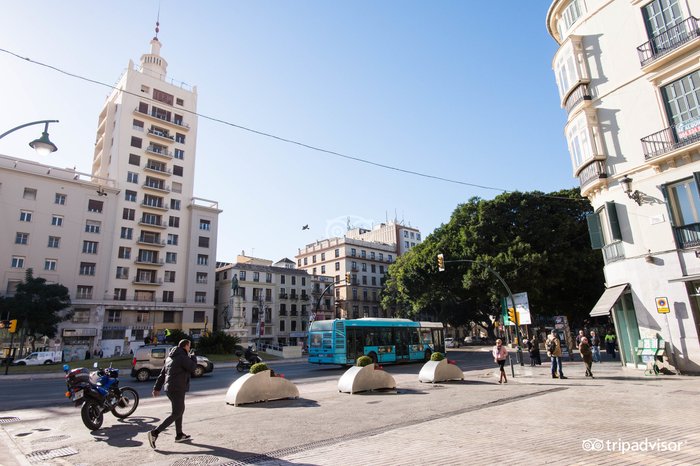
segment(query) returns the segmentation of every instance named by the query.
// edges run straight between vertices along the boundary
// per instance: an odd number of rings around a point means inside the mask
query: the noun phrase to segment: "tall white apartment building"
[[[700,30],[696,16],[700,11],[700,0],[555,0],[550,6],[546,20],[548,31],[559,45],[553,63],[562,106],[567,115],[564,133],[568,142],[574,174],[579,179],[582,195],[589,199],[595,212],[588,217],[592,246],[603,252],[606,289],[590,314],[594,317],[612,317],[623,363],[631,366],[646,367],[637,350],[642,339],[663,340],[665,355],[676,368],[686,372],[700,372],[700,194]]]
[[[138,66],[131,61],[100,111],[90,184],[81,181],[78,173],[75,180],[50,178],[58,171],[36,174],[25,181],[24,191],[13,178],[12,200],[18,199],[11,217],[20,218],[20,211],[29,209],[32,201],[44,228],[45,215],[62,215],[61,257],[57,258],[57,270],[46,270],[41,260],[54,258],[49,251],[39,250],[24,263],[35,268],[35,274],[69,286],[74,314],[73,322],[61,323],[61,336],[77,338],[76,342],[92,350],[99,348],[107,355],[133,350],[164,329],[181,329],[195,336],[212,327],[214,312],[214,280],[219,208],[217,202],[196,198],[193,194],[197,127],[196,90],[170,80],[166,75],[167,63],[160,54],[161,42],[154,36],[149,53],[143,55]],[[5,267],[13,269],[5,273],[6,281],[15,280],[19,270],[8,260]],[[59,193],[66,193],[65,205],[55,205]],[[18,246],[13,246],[10,255],[19,257]],[[42,232],[40,236],[55,236],[50,232]],[[37,200],[29,201],[33,190]],[[68,233],[69,227],[80,231]],[[26,232],[18,225],[17,232]]]
[[[388,267],[398,256],[403,254],[421,241],[421,235],[418,229],[392,222],[387,224],[382,223],[370,229],[358,228],[350,229],[345,236],[326,239],[312,243],[299,250],[296,256],[298,268],[309,271],[313,275],[329,275],[333,277],[335,284],[333,292],[336,306],[335,318],[390,317],[391,312],[380,308],[380,295]]]
[[[269,260],[238,255],[235,264],[219,263],[216,272],[216,287],[217,329],[239,337],[243,344],[257,343],[284,346],[302,346],[306,340],[309,322],[315,318],[324,318],[317,313],[325,313],[334,308],[332,294],[324,296],[319,303],[321,283],[331,283],[332,277],[311,276],[307,271],[295,269],[293,262],[288,259],[283,259],[275,263]]]

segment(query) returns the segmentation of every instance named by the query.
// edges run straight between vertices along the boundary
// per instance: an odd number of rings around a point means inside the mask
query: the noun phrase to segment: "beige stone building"
[[[74,343],[93,349],[100,347],[107,355],[134,349],[142,344],[145,337],[154,335],[166,328],[183,330],[196,336],[211,327],[214,315],[214,280],[219,208],[217,202],[193,197],[197,130],[196,89],[170,80],[167,75],[167,62],[160,54],[161,42],[154,36],[149,53],[143,55],[138,65],[130,62],[100,112],[90,182],[83,182],[80,174],[65,173],[44,166],[45,174],[22,168],[24,186],[19,186],[16,179],[2,181],[3,185],[13,184],[13,191],[7,191],[12,218],[21,218],[22,210],[34,210],[33,218],[41,222],[41,231],[36,234],[36,244],[50,243],[57,226],[46,223],[46,216],[63,216],[59,248],[42,248],[25,255],[24,268],[32,266],[39,276],[65,284],[70,288],[74,314],[73,322],[61,324],[61,336],[67,345],[73,337]],[[12,267],[17,261],[10,259],[4,262],[5,288],[11,288],[22,267]],[[0,249],[4,257],[21,257],[22,249],[18,243],[5,241]],[[44,260],[56,259],[56,270],[45,269]],[[59,193],[66,194],[66,203],[57,205]],[[27,231],[17,224],[14,234]]]
[[[309,271],[313,275],[329,275],[333,277],[335,284],[333,291],[336,303],[336,318],[391,317],[390,312],[381,309],[379,301],[385,275],[389,266],[399,256],[421,242],[421,235],[418,229],[392,222],[387,224],[380,224],[371,229],[357,228],[349,230],[344,237],[329,238],[312,243],[299,250],[296,256],[298,268]]]
[[[612,317],[623,363],[631,366],[646,367],[636,349],[640,339],[662,339],[665,353],[676,368],[688,372],[700,372],[700,197],[697,192],[700,179],[700,31],[695,14],[700,14],[700,0],[558,0],[551,3],[546,20],[547,30],[559,45],[553,63],[561,104],[567,114],[564,133],[568,143],[574,175],[579,180],[582,195],[589,199],[595,211],[588,219],[593,247],[603,252],[606,287],[590,316],[604,319]]]
[[[306,340],[309,322],[315,318],[322,318],[330,314],[334,306],[333,294],[326,294],[320,302],[321,285],[331,283],[332,277],[314,276],[303,270],[297,270],[293,261],[286,258],[274,263],[270,260],[238,255],[235,264],[219,263],[216,270],[216,328],[239,337],[244,345],[255,343],[277,346],[293,346],[302,345]]]

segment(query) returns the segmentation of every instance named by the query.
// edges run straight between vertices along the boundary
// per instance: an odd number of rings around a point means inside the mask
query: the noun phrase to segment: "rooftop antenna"
[[[155,30],[155,34],[156,32],[154,39],[157,40],[158,40],[159,27],[159,22],[160,6],[160,2],[159,0],[158,8],[156,25]]]

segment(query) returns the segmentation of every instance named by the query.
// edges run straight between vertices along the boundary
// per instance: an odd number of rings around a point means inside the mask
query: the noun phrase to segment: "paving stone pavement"
[[[161,399],[144,399],[133,417],[123,421],[105,420],[106,427],[91,435],[82,425],[77,410],[56,410],[69,415],[49,416],[35,412],[5,413],[21,417],[21,422],[1,424],[0,449],[14,453],[7,463],[0,454],[0,464],[109,465],[113,464],[182,465],[323,465],[514,464],[634,464],[655,465],[700,463],[700,425],[696,421],[699,411],[694,403],[700,393],[700,378],[684,376],[645,377],[639,370],[625,369],[612,363],[594,365],[595,379],[584,378],[581,362],[564,364],[568,380],[551,379],[548,367],[516,367],[517,377],[500,386],[494,371],[469,371],[462,382],[420,384],[415,375],[396,375],[398,390],[351,395],[337,393],[337,380],[299,385],[301,398],[236,407],[225,405],[222,392],[188,397],[184,426],[194,441],[176,444],[167,430],[160,438],[157,451],[149,449],[145,433],[169,412],[169,403]],[[40,450],[66,448],[75,451],[72,455],[44,460],[31,455]]]

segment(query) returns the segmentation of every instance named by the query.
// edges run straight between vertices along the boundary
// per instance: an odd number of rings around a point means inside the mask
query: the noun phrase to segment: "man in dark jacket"
[[[175,442],[183,442],[188,440],[192,437],[183,433],[182,426],[182,421],[185,408],[185,394],[189,389],[190,376],[196,370],[196,356],[189,354],[191,344],[189,340],[184,339],[179,342],[178,346],[171,350],[153,388],[152,395],[158,397],[162,388],[167,391],[167,395],[171,402],[172,412],[157,428],[147,433],[150,447],[155,448],[158,435],[175,421],[176,435]]]

